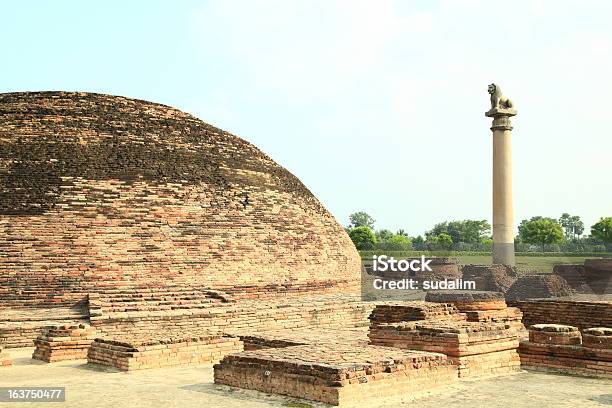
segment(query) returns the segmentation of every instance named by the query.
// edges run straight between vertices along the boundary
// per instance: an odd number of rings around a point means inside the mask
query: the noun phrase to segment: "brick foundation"
[[[95,330],[88,326],[84,325],[72,326],[65,325],[52,327],[43,335],[38,337],[34,342],[36,348],[31,358],[51,363],[59,361],[68,360],[86,359],[89,348],[95,337]]]
[[[30,307],[26,308],[14,306],[9,309],[2,309],[0,306],[0,344],[8,348],[17,347],[31,347],[35,339],[39,336],[44,334],[48,327],[63,325],[72,325],[85,324],[89,323],[86,306],[44,308]]]
[[[517,371],[520,365],[516,351],[519,343],[517,332],[505,324],[469,322],[437,321],[426,321],[424,322],[411,322],[380,324],[370,328],[369,336],[371,344],[411,350],[418,350],[442,353],[448,356],[450,360],[459,365],[459,376],[463,377],[486,374],[499,374]]]
[[[458,375],[462,377],[508,373],[517,371],[520,365],[516,351],[518,344],[518,332],[507,323],[468,322],[466,313],[460,313],[456,306],[446,303],[418,302],[399,302],[385,305],[377,305],[370,316],[370,328],[368,336],[371,344],[411,350],[418,350],[442,353],[449,356],[449,360],[459,366]],[[462,298],[461,306],[470,303],[468,308],[472,309],[474,304]],[[478,298],[476,302],[480,305],[484,299]],[[490,301],[492,296],[486,296]]]
[[[306,345],[292,347],[251,351],[226,356],[215,368],[214,375],[215,383],[318,401],[334,405],[358,402],[363,405],[364,400],[388,396],[417,394],[429,389],[451,383],[457,378],[456,367],[448,362],[445,355],[372,346],[359,347],[341,346],[316,346]]]
[[[246,299],[234,302],[205,304],[200,307],[185,309],[133,311],[103,314],[91,318],[91,325],[97,329],[101,336],[120,338],[131,338],[148,337],[152,333],[181,333],[199,335],[239,335],[274,330],[310,327],[349,327],[366,326],[367,317],[373,308],[373,304],[361,301],[359,297],[348,295],[327,295],[325,296],[290,297],[279,299],[269,299],[264,302],[256,299]]]
[[[530,331],[530,341],[521,341],[519,350],[522,367],[533,370],[568,373],[612,379],[612,348],[604,348],[609,345],[612,334],[612,329],[603,328],[587,329],[585,335],[590,337],[587,344],[581,344],[580,339],[576,334],[578,329],[570,326],[548,325],[534,325]],[[593,338],[603,337],[599,340]]]
[[[156,339],[127,341],[120,341],[109,339],[96,339],[92,344],[87,355],[88,363],[107,366],[126,371],[176,366],[205,364],[218,362],[226,354],[243,351],[243,344],[239,339],[230,337],[193,337],[189,338]]]
[[[449,356],[449,361],[458,366],[458,377],[463,378],[492,377],[518,372],[520,368],[520,358],[516,349],[500,351],[461,357],[455,357]]]

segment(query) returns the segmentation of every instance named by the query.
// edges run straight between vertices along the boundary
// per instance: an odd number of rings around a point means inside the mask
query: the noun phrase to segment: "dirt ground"
[[[30,360],[33,349],[10,349],[15,366],[0,369],[0,387],[55,386],[66,386],[66,403],[0,403],[10,408],[25,407],[76,407],[80,408],[107,407],[121,408],[156,407],[225,407],[229,408],[248,407],[291,407],[295,408],[322,407],[326,405],[297,400],[292,398],[215,385],[212,380],[213,372],[212,365],[195,367],[160,369],[126,373],[100,369],[87,365],[85,361],[72,361],[49,364]],[[420,408],[539,407],[573,408],[578,407],[612,407],[612,381],[570,376],[522,372],[514,375],[478,381],[465,381],[414,400],[396,398],[364,403],[366,407],[379,407],[416,406]]]

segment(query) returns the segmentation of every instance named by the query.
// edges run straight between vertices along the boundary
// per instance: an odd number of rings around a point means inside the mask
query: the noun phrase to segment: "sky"
[[[143,99],[174,106],[253,143],[304,182],[341,224],[347,225],[349,213],[365,210],[376,219],[376,228],[402,229],[415,236],[444,220],[491,219],[491,137],[487,85],[494,81],[514,102],[519,114],[513,119],[514,204],[516,224],[535,215],[558,218],[564,212],[583,217],[587,229],[602,216],[612,216],[612,23],[612,2],[606,1],[350,1],[317,0],[131,1],[18,1],[0,3],[0,92],[47,90],[90,91]]]

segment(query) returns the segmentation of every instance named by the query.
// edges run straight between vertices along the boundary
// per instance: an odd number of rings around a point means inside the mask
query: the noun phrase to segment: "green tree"
[[[407,236],[398,234],[393,234],[387,241],[387,245],[389,250],[408,250],[412,249],[411,241]]]
[[[489,249],[492,248],[493,241],[492,238],[488,237],[483,237],[480,243],[484,246]]]
[[[369,227],[365,226],[354,227],[349,233],[349,236],[358,250],[367,250],[372,249],[377,241],[375,235]]]
[[[361,211],[352,214],[349,216],[351,228],[362,227],[367,227],[371,230],[373,230],[375,221],[370,215],[365,212]]]
[[[381,229],[376,232],[377,241],[380,242],[386,242],[394,235],[390,230],[386,229]]]
[[[559,223],[565,231],[565,235],[566,239],[577,239],[584,231],[584,224],[579,216],[572,216],[568,213],[563,213],[559,219]]]
[[[543,252],[546,244],[560,243],[563,242],[564,236],[562,226],[554,219],[537,216],[532,218],[529,220],[523,220],[519,226],[519,235],[522,242],[542,245],[542,250]]]
[[[606,246],[607,250],[612,250],[612,217],[602,217],[598,222],[591,227],[591,235],[596,238],[604,242]]]
[[[463,220],[461,221],[456,221],[444,222],[436,224],[432,230],[426,232],[426,237],[434,236],[438,236],[443,233],[449,235],[454,243],[462,242],[472,244],[476,244],[480,242],[482,238],[486,236],[490,231],[490,224],[485,220]]]
[[[419,236],[413,238],[412,241],[412,245],[415,249],[420,250],[426,249],[425,239],[420,235],[417,235]]]
[[[396,233],[396,235],[401,235],[407,237],[408,237],[408,233],[403,229],[399,229]]]
[[[441,234],[437,236],[437,242],[439,247],[443,249],[447,250],[451,248],[453,244],[453,241],[450,235],[446,233],[441,233]]]

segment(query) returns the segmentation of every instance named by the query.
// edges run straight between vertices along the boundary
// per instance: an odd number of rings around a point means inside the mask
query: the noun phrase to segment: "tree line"
[[[491,225],[485,220],[470,220],[446,221],[436,224],[422,236],[410,236],[402,229],[393,232],[387,229],[375,230],[375,219],[365,212],[361,211],[349,215],[350,223],[345,229],[358,250],[444,250],[467,251],[490,251],[492,246]],[[564,212],[558,219],[547,217],[537,216],[521,221],[518,227],[518,234],[515,239],[515,248],[521,252],[535,251],[566,252],[595,252],[612,251],[612,217],[602,217],[598,222],[591,226],[589,235],[585,235],[585,226],[579,216],[573,216]]]

